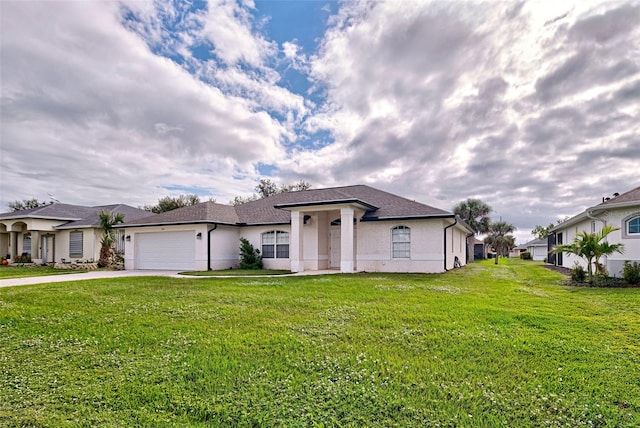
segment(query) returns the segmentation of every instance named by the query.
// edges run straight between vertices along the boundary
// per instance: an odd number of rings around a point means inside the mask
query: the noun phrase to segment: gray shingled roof
[[[616,204],[623,203],[636,202],[640,203],[640,187],[636,188],[612,198],[598,205],[599,206],[603,206]]]
[[[32,218],[66,221],[68,222],[55,228],[58,229],[65,229],[85,227],[99,227],[99,222],[98,216],[101,211],[108,211],[125,215],[125,221],[150,216],[149,212],[123,204],[119,204],[91,207],[59,203],[55,203],[44,206],[35,208],[0,214],[0,219],[9,219]]]
[[[149,216],[145,218],[129,221],[125,221],[125,226],[140,225],[151,226],[149,225],[169,224],[202,223],[211,222],[236,225],[240,222],[236,213],[235,207],[211,202],[203,202],[198,204],[180,208],[170,211]]]
[[[151,218],[125,222],[125,226],[144,225],[177,224],[210,222],[241,225],[274,224],[286,224],[290,222],[290,212],[284,208],[296,206],[322,205],[343,203],[347,201],[369,207],[363,218],[363,221],[399,218],[453,217],[452,213],[420,203],[364,185],[356,185],[335,188],[317,189],[281,193],[262,199],[245,203],[235,207],[208,202],[181,208],[157,215]]]

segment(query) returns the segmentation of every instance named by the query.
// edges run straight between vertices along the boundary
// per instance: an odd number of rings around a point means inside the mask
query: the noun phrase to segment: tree
[[[159,199],[157,205],[146,205],[141,209],[155,213],[167,212],[175,209],[198,204],[200,200],[198,196],[194,194],[190,194],[184,195],[181,194],[180,196],[176,197],[167,196]]]
[[[538,225],[536,225],[533,229],[531,233],[536,239],[545,239],[548,237],[549,231],[556,226],[552,223],[549,224],[549,225],[545,227]]]
[[[490,223],[489,213],[493,210],[490,206],[479,199],[470,198],[465,201],[459,203],[453,208],[453,212],[468,225],[469,225],[476,235],[488,232]]]
[[[585,260],[587,264],[587,268],[589,283],[593,283],[593,266],[599,267],[600,263],[599,261],[601,257],[610,255],[616,252],[622,254],[624,250],[624,245],[620,243],[615,244],[611,244],[606,241],[607,235],[614,231],[619,230],[611,225],[605,225],[600,232],[594,233],[590,233],[583,231],[578,233],[571,244],[558,245],[553,248],[553,253],[564,253],[573,254]]]
[[[30,199],[25,199],[21,201],[17,200],[13,202],[8,203],[7,205],[12,212],[19,211],[27,209],[37,208],[43,206],[49,205],[53,203],[53,201],[40,201],[35,198]]]
[[[511,235],[516,229],[514,226],[504,221],[499,221],[489,225],[488,235],[483,242],[493,247],[496,252],[495,264],[498,264],[498,260],[499,256],[508,254],[508,251],[515,246],[515,237]]]
[[[240,239],[241,243],[240,248],[240,269],[262,269],[263,265],[262,257],[259,250],[254,248],[252,244],[245,238],[241,237]]]
[[[116,225],[124,222],[124,216],[118,213],[114,213],[107,211],[103,211],[99,213],[99,218],[100,228],[102,229],[103,235],[101,242],[100,256],[98,265],[101,267],[108,267],[111,263],[111,257],[115,240],[115,233],[113,227]]]
[[[255,188],[256,194],[246,197],[237,196],[229,203],[234,206],[261,199],[281,193],[308,190],[313,186],[309,183],[302,180],[294,184],[282,185],[278,186],[276,183],[269,179],[261,179],[259,183]]]

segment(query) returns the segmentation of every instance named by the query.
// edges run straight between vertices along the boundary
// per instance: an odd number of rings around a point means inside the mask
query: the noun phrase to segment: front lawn
[[[530,427],[549,426],[640,426],[640,290],[562,287],[562,275],[530,262],[501,260],[497,266],[487,261],[441,275],[354,274],[298,277],[182,279],[147,277],[71,282],[0,289],[0,426],[134,426],[478,426]]]
[[[86,272],[86,270],[56,269],[49,266],[31,266],[9,265],[0,265],[0,279],[31,277],[67,274],[73,273]]]

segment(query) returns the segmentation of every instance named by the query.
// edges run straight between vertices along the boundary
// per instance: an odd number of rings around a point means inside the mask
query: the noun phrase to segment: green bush
[[[626,282],[630,284],[640,284],[640,263],[636,262],[625,261],[623,271],[623,277]]]
[[[240,248],[240,254],[241,258],[240,263],[240,269],[262,269],[263,265],[262,257],[259,250],[254,248],[252,244],[245,238],[240,238],[241,243]]]
[[[531,253],[527,251],[523,251],[525,252],[520,253],[520,259],[527,260],[531,260],[532,258]]]
[[[576,262],[573,269],[571,269],[571,279],[576,282],[580,282],[581,283],[586,281],[586,279],[587,275],[585,270],[581,265]]]

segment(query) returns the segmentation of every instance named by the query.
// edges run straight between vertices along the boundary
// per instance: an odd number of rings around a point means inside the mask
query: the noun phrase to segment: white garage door
[[[136,269],[142,269],[167,270],[195,270],[195,231],[181,231],[176,232],[140,233],[136,235]]]

